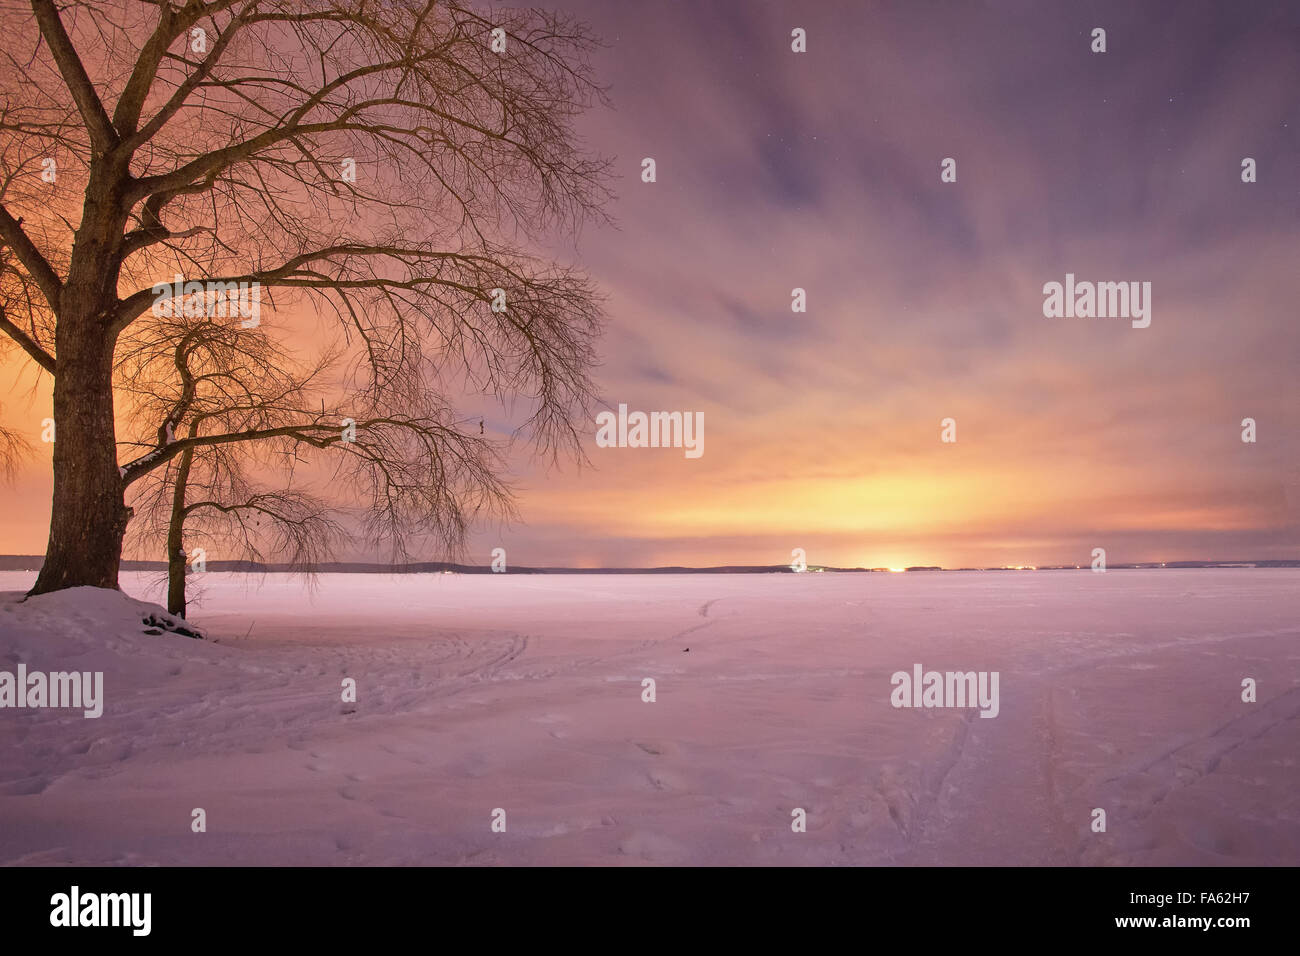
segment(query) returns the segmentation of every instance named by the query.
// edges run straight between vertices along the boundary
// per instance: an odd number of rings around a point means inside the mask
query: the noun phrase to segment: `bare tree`
[[[481,14],[455,0],[229,0],[70,2],[0,0],[8,36],[0,63],[0,241],[33,294],[29,314],[6,317],[0,328],[54,379],[54,497],[49,546],[33,594],[76,585],[116,586],[130,485],[185,452],[244,440],[236,433],[160,434],[152,448],[119,465],[115,445],[113,375],[117,345],[137,341],[161,297],[157,285],[176,276],[264,289],[277,308],[306,307],[337,320],[359,356],[345,384],[354,407],[368,409],[371,461],[418,461],[412,448],[440,443],[444,460],[470,437],[454,424],[453,400],[430,385],[457,375],[484,393],[528,403],[520,430],[542,454],[578,451],[577,425],[589,408],[600,300],[584,273],[530,255],[527,245],[601,215],[608,164],[585,153],[572,127],[576,116],[601,98],[588,66],[593,41],[583,24],[538,10]],[[262,436],[324,447],[334,442],[323,419],[263,428]],[[399,531],[403,508],[380,508],[371,524]],[[415,476],[397,472],[371,488],[415,487]],[[435,409],[434,424],[415,427],[407,408]],[[404,444],[405,455],[374,448]]]
[[[169,611],[184,615],[187,526],[197,539],[222,546],[221,556],[260,560],[275,554],[296,570],[310,571],[342,536],[333,512],[339,509],[358,518],[358,531],[372,544],[387,542],[396,554],[407,555],[409,542],[431,538],[452,554],[460,550],[474,517],[512,514],[508,488],[499,476],[501,456],[495,443],[450,419],[451,410],[433,405],[428,391],[414,390],[401,414],[384,414],[348,395],[327,399],[329,377],[344,353],[326,347],[310,365],[301,365],[260,327],[246,328],[197,315],[147,318],[134,348],[123,349],[118,365],[118,389],[140,436],[123,444],[140,451],[141,479],[133,488],[132,506],[143,520],[132,536],[140,543],[165,539],[169,566]],[[330,464],[330,501],[292,485],[299,465]],[[276,476],[283,489],[250,481],[249,467]],[[154,436],[144,433],[144,422],[158,422]]]
[[[195,450],[184,451],[170,468],[153,473],[159,477],[132,502],[137,514],[128,532],[128,539],[137,536],[152,544],[164,539],[167,550],[167,611],[184,618],[187,613],[186,571],[197,556],[264,562],[274,557],[293,571],[312,574],[320,562],[331,555],[334,543],[342,533],[329,503],[316,496],[292,489],[266,489],[255,486],[239,467],[241,462],[225,448],[213,454],[219,461],[195,468]]]

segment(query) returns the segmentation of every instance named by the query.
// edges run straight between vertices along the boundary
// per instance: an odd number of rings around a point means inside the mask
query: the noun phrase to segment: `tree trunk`
[[[57,370],[54,385],[53,497],[49,540],[43,565],[30,594],[41,594],[78,585],[117,589],[122,542],[130,514],[124,503],[124,490],[117,462],[112,384],[112,350],[100,325],[89,317],[87,308],[78,321],[60,321],[57,333]]]
[[[192,450],[188,449],[181,454],[173,489],[173,500],[167,540],[168,558],[168,600],[167,609],[169,613],[184,618],[186,613],[186,554],[183,540],[186,491],[193,454]]]
[[[115,303],[125,213],[120,208],[120,185],[126,178],[125,158],[111,162],[97,155],[92,159],[82,219],[70,255],[67,277],[56,305],[54,408],[53,490],[50,535],[43,565],[30,595],[41,594],[69,587],[86,586],[117,589],[123,537],[132,512],[124,504],[124,487],[117,463],[113,385],[114,338],[106,310]]]

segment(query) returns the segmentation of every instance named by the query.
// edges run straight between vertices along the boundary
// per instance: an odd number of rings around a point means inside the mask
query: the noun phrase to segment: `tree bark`
[[[120,185],[125,175],[124,159],[109,162],[97,155],[92,160],[82,220],[71,251],[67,280],[58,295],[55,339],[53,489],[50,535],[43,565],[30,595],[79,586],[117,589],[124,534],[132,513],[124,501],[125,490],[117,460],[113,384],[114,335],[110,330],[107,311],[115,302],[124,214],[119,208]]]
[[[70,329],[59,332],[58,369],[54,385],[53,491],[50,533],[45,560],[31,594],[38,594],[83,585],[117,589],[123,536],[129,519],[117,462],[113,408],[111,351],[95,348],[93,342],[68,342],[81,334]]]
[[[183,540],[186,492],[193,454],[190,448],[181,454],[173,489],[173,502],[167,537],[168,561],[168,613],[184,618],[186,613],[186,554]]]

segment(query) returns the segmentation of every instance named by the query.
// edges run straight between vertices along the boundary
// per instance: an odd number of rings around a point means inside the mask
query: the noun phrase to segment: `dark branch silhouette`
[[[375,500],[366,529],[400,537],[432,530],[454,542],[471,507],[457,505],[475,480],[494,498],[504,486],[488,482],[480,447],[458,428],[453,383],[524,409],[517,433],[542,455],[576,454],[593,393],[590,377],[601,320],[599,295],[582,271],[540,258],[530,249],[604,214],[608,162],[586,153],[572,128],[578,114],[604,100],[588,66],[594,40],[581,22],[539,10],[477,12],[464,3],[417,0],[192,0],[186,3],[0,1],[8,35],[0,59],[0,267],[4,296],[0,330],[54,380],[54,499],[49,546],[34,594],[75,585],[116,586],[131,486],[189,453],[193,463],[233,444],[337,451],[329,416],[248,417],[236,427],[176,435],[194,411],[177,395],[172,436],[145,445],[134,435],[118,460],[114,374],[155,335],[162,285],[175,280],[256,284],[266,328],[288,341],[311,315],[336,322],[343,335],[339,400],[358,422],[358,441],[342,453]],[[437,461],[432,479],[393,464]],[[493,49],[496,28],[506,32],[505,49]],[[250,383],[266,370],[248,365]]]

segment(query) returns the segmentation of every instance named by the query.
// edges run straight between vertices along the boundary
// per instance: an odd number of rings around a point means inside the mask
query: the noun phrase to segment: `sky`
[[[691,459],[675,448],[597,447],[592,421],[585,465],[513,459],[519,521],[476,529],[465,558],[486,564],[499,545],[512,565],[649,567],[666,565],[785,564],[802,547],[810,564],[866,567],[1088,564],[1099,546],[1111,562],[1300,558],[1300,9],[1295,3],[794,3],[554,0],[549,5],[581,14],[607,42],[595,63],[613,106],[590,113],[580,127],[589,146],[615,161],[614,225],[590,228],[550,253],[587,269],[607,297],[607,330],[596,375],[603,408],[704,413],[704,454]],[[1046,318],[1044,283],[1076,281],[1150,282],[1150,326],[1135,329],[1127,318]],[[48,529],[49,450],[41,450],[6,489],[0,553],[41,553]],[[49,391],[10,356],[0,368],[0,417],[13,428],[48,415]],[[807,53],[791,51],[792,29],[806,30]],[[1256,160],[1257,182],[1241,182],[1244,157]],[[807,312],[791,311],[793,288],[806,290]],[[656,182],[641,182],[643,158],[655,159]],[[940,181],[943,159],[955,159],[956,182]],[[1091,52],[1095,27],[1106,30],[1106,52]],[[1256,441],[1242,442],[1243,418],[1255,419]],[[940,440],[950,417],[957,441]]]

